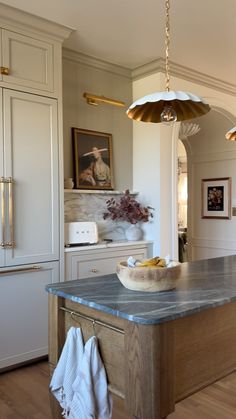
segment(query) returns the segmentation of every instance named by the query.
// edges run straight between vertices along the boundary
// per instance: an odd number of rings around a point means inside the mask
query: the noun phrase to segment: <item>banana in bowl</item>
[[[141,266],[129,267],[126,261],[118,262],[116,272],[118,277],[123,286],[131,290],[135,291],[156,292],[165,291],[170,290],[175,288],[180,275],[181,268],[181,264],[177,262],[174,263],[174,266],[167,267],[163,267],[157,264],[151,263],[148,264],[144,262]],[[163,264],[163,261],[158,263]]]

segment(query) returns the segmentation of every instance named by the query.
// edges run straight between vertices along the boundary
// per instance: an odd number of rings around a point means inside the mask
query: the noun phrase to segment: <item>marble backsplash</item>
[[[96,221],[98,228],[99,240],[109,239],[116,240],[125,240],[125,229],[130,225],[125,222],[117,222],[110,220],[104,220],[103,217],[104,212],[106,212],[106,201],[113,197],[118,200],[120,196],[116,194],[113,195],[111,192],[107,193],[104,190],[104,193],[96,194],[76,193],[65,193],[64,204],[65,222],[84,221]]]

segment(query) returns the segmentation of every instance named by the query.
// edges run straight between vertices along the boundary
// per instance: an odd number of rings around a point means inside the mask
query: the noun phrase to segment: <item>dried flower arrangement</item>
[[[120,221],[126,221],[132,224],[136,224],[139,222],[148,222],[150,218],[153,218],[153,214],[152,212],[153,208],[149,206],[145,207],[140,204],[136,199],[131,196],[129,190],[126,190],[124,194],[117,203],[114,197],[106,201],[107,207],[107,211],[103,215],[103,220],[108,219]]]

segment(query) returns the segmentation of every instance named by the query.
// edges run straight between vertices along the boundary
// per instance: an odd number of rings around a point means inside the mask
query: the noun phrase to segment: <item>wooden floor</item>
[[[47,362],[41,362],[39,363],[16,369],[16,370],[4,373],[0,375],[0,419],[50,419],[50,413],[48,392],[49,378],[49,372]],[[236,372],[235,372],[192,396],[177,404],[175,412],[167,417],[169,419],[236,419]]]

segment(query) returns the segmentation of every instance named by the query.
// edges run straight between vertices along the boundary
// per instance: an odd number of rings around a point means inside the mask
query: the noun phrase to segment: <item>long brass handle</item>
[[[10,70],[8,69],[10,68],[2,66],[1,68],[0,66],[0,71],[2,75],[9,75]]]
[[[1,196],[1,219],[2,235],[0,245],[1,248],[5,248],[6,247],[5,238],[5,178],[3,177],[0,178]]]
[[[8,248],[13,248],[14,246],[14,238],[13,219],[13,190],[12,186],[13,184],[13,180],[10,176],[8,179],[7,177],[8,189],[8,214],[9,224],[10,236],[10,240],[7,244],[6,242]]]
[[[11,274],[20,273],[24,272],[37,271],[41,269],[42,269],[42,267],[37,265],[33,265],[33,266],[21,268],[15,269],[10,269],[2,271],[0,271],[0,276],[6,275],[7,274]]]

